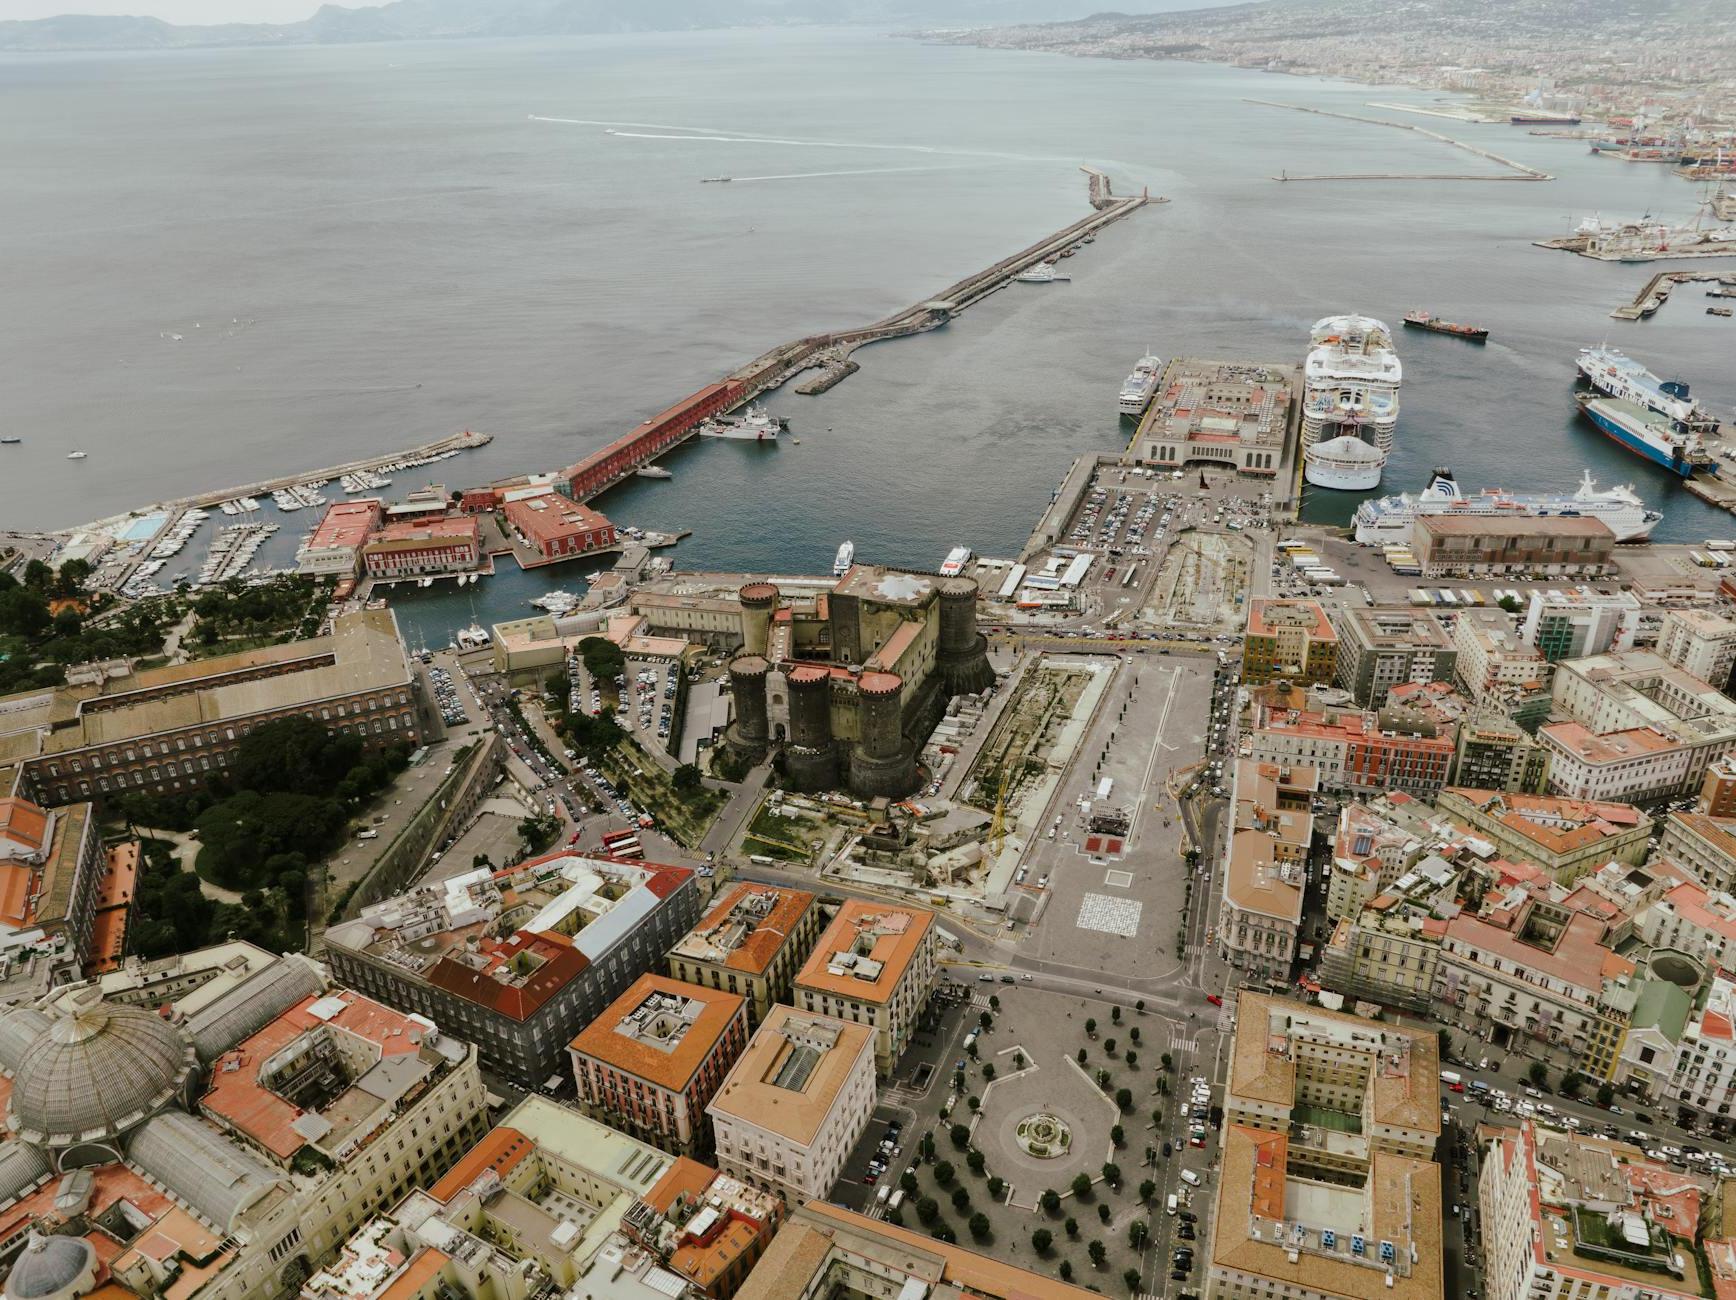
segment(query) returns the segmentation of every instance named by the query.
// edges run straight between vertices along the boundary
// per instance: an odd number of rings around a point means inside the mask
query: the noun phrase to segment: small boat
[[[81,460],[87,458],[87,453],[81,450],[79,450],[68,453],[66,458],[70,460]]]
[[[9,445],[15,445],[22,443],[22,438],[18,436],[6,436],[0,438],[0,444]]]
[[[673,478],[672,472],[664,468],[653,465],[639,467],[635,472],[636,477],[649,479],[666,480]]]
[[[702,178],[701,183],[729,183],[733,178],[729,176],[717,176],[713,177]]]
[[[1064,273],[1058,273],[1053,264],[1045,261],[1037,263],[1014,276],[1014,281],[1022,283],[1047,283],[1070,280],[1070,276]]]
[[[1485,328],[1446,321],[1424,310],[1414,310],[1404,314],[1403,321],[1406,326],[1449,335],[1474,342],[1486,342],[1489,331]]]
[[[1728,318],[1736,314],[1736,310],[1728,307],[1708,307],[1705,312],[1709,315]]]

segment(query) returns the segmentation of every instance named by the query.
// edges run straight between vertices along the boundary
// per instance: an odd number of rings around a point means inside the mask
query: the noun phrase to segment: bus
[[[642,857],[642,845],[637,835],[631,832],[621,831],[605,834],[602,838],[603,851],[611,856],[622,857]]]

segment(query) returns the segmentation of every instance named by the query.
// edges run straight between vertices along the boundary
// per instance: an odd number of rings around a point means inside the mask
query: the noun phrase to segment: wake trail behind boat
[[[912,152],[931,155],[985,158],[1018,162],[1073,163],[1069,158],[911,144],[804,139],[742,133],[727,134],[717,129],[697,127],[654,127],[649,130],[620,130],[617,126],[646,126],[650,124],[612,124],[599,120],[557,118],[532,114],[527,116],[533,121],[563,124],[604,126],[608,135],[624,139],[654,139],[695,142],[740,143],[817,148]]]
[[[905,167],[837,170],[802,173],[731,177],[735,183],[759,181],[780,181],[798,179],[876,175],[946,172],[964,170],[962,165],[933,167]]]

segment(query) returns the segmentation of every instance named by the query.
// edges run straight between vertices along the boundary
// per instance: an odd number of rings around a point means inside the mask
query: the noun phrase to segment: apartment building
[[[1457,652],[1452,635],[1439,616],[1432,611],[1400,606],[1367,607],[1346,602],[1337,607],[1331,618],[1339,640],[1336,655],[1337,682],[1362,707],[1380,709],[1392,687],[1405,683],[1423,685],[1454,680]]]
[[[1316,600],[1257,598],[1250,600],[1243,643],[1242,680],[1246,685],[1262,685],[1275,680],[1286,680],[1302,686],[1332,682],[1336,675],[1338,636],[1323,607]]]
[[[1689,1300],[1703,1296],[1691,1226],[1700,1223],[1703,1191],[1696,1183],[1648,1160],[1640,1150],[1624,1143],[1535,1128],[1529,1120],[1495,1131],[1484,1152],[1479,1179],[1484,1280],[1488,1300],[1586,1300],[1644,1296],[1651,1300]]]
[[[813,893],[742,881],[721,895],[694,928],[677,942],[668,955],[668,973],[676,979],[741,995],[746,999],[750,1027],[763,1022],[773,1004],[791,1000],[796,972],[812,950],[820,931],[821,915]]]
[[[1312,767],[1318,772],[1321,790],[1336,792],[1371,793],[1396,790],[1427,797],[1439,791],[1448,779],[1457,745],[1452,728],[1443,733],[1434,723],[1390,710],[1380,713],[1330,708],[1324,710],[1257,704],[1256,723],[1247,733],[1251,758],[1267,765]]]
[[[1727,1127],[1736,1101],[1736,981],[1723,970],[1715,970],[1705,991],[1684,1026],[1668,1078],[1667,1094],[1676,1104],[1703,1111],[1721,1129]]]
[[[699,912],[698,880],[690,869],[592,858],[562,849],[501,870],[480,868],[372,905],[357,918],[327,928],[326,960],[340,979],[392,1006],[449,1024],[476,1043],[485,1065],[533,1089],[569,1071],[568,1044],[639,976],[662,964],[665,952],[694,924]]]
[[[1709,891],[1697,883],[1684,881],[1665,890],[1662,895],[1633,913],[1633,931],[1649,948],[1681,952],[1710,969],[1736,969],[1736,897],[1722,890]]]
[[[1722,893],[1736,893],[1736,818],[1693,812],[1672,812],[1667,818],[1656,856],[1682,868],[1708,891]]]
[[[243,735],[267,720],[305,716],[376,745],[420,743],[416,681],[390,609],[369,609],[338,615],[329,635],[176,665],[141,670],[121,664],[87,665],[69,672],[66,685],[0,698],[0,770],[16,768],[15,792],[49,807],[127,793],[170,795],[198,791],[227,767]]]
[[[579,1104],[588,1113],[636,1137],[677,1154],[690,1154],[711,1146],[705,1108],[748,1041],[747,1000],[737,994],[702,988],[660,975],[645,974],[572,1041],[570,1051]]]
[[[1439,813],[1489,840],[1503,855],[1542,866],[1559,884],[1567,885],[1613,861],[1637,866],[1647,858],[1655,823],[1634,805],[1623,802],[1525,794],[1485,789],[1447,788],[1434,803]]]
[[[934,985],[937,972],[937,945],[933,913],[924,909],[899,907],[857,899],[846,900],[794,979],[794,994],[802,1011],[870,1025],[874,1029],[876,1066],[881,1076],[889,1076],[910,1041],[917,1020]]]
[[[1465,719],[1459,726],[1451,780],[1454,785],[1508,792],[1540,794],[1547,788],[1549,752],[1515,720],[1497,713],[1480,712]]]
[[[1736,620],[1711,610],[1673,609],[1664,612],[1657,643],[1658,655],[1681,670],[1722,690],[1729,685],[1732,671],[1736,664]]]
[[[814,1015],[777,1005],[757,1031],[709,1104],[718,1166],[755,1187],[781,1195],[791,1206],[828,1194],[874,1109],[875,1099],[875,1031],[868,1025]]]
[[[1478,705],[1495,706],[1548,689],[1553,676],[1553,667],[1534,646],[1521,639],[1511,615],[1499,607],[1487,606],[1462,610],[1457,613],[1452,634],[1456,652],[1455,671],[1458,682]]]
[[[1709,764],[1699,792],[1699,811],[1714,817],[1736,817],[1736,760],[1725,755]]]
[[[1544,729],[1544,740],[1553,748],[1551,784],[1560,789],[1588,779],[1620,780],[1652,797],[1695,790],[1711,762],[1736,749],[1736,701],[1651,651],[1633,651],[1558,663],[1552,694],[1557,710],[1583,729],[1576,731],[1567,722]]]
[[[1577,722],[1561,722],[1542,727],[1538,736],[1548,756],[1547,788],[1555,794],[1582,799],[1648,802],[1680,794],[1692,788],[1695,780],[1693,748],[1648,726],[1598,733]]]
[[[1217,931],[1218,955],[1256,979],[1286,983],[1296,954],[1307,879],[1307,859],[1314,829],[1310,805],[1318,790],[1317,774],[1311,768],[1285,768],[1244,759],[1236,761],[1232,785],[1233,810],[1224,867],[1220,877],[1221,905]]]
[[[542,1097],[526,1099],[469,1150],[445,1176],[362,1225],[347,1241],[341,1258],[302,1285],[303,1300],[526,1300],[587,1289],[598,1300],[730,1300],[771,1241],[784,1211],[778,1199],[691,1159],[675,1158]]]
[[[1245,991],[1240,996],[1224,1104],[1223,1148],[1203,1293],[1211,1300],[1276,1296],[1320,1300],[1382,1295],[1431,1300],[1443,1295],[1441,1176],[1433,1155],[1440,1136],[1438,1043],[1434,1034],[1321,1010],[1305,1004]]]
[[[69,973],[75,978],[102,947],[95,929],[110,867],[98,830],[96,810],[90,803],[72,803],[49,809],[22,798],[0,798],[0,954],[12,959],[31,953],[64,956]]]
[[[816,1199],[794,1211],[739,1294],[741,1300],[914,1300],[920,1297],[948,1300],[1090,1300],[1095,1293],[1058,1280],[1044,1272],[1030,1271],[994,1255],[984,1254]]]
[[[1568,590],[1533,590],[1519,626],[1519,637],[1550,663],[1633,649],[1647,615],[1639,599],[1629,592],[1601,592],[1587,586]]]

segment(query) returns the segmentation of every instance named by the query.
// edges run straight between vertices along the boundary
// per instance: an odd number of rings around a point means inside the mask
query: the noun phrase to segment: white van
[[[1462,1082],[1461,1077],[1458,1073],[1453,1071],[1442,1070],[1439,1076],[1443,1083],[1450,1085],[1458,1084]]]
[[[1200,1175],[1191,1170],[1185,1169],[1181,1171],[1181,1177],[1183,1181],[1191,1186],[1196,1187],[1200,1186],[1202,1182]]]
[[[1166,1209],[1167,1214],[1174,1217],[1178,1212],[1178,1198],[1174,1193],[1167,1196]]]

